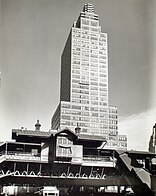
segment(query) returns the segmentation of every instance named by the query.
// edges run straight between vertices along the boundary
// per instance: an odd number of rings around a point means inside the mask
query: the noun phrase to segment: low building
[[[33,130],[28,130],[12,129],[12,138],[16,142],[8,142],[1,144],[1,150],[5,152],[5,156],[11,157],[11,156],[17,159],[29,159],[33,158],[33,160],[40,161],[45,161],[49,163],[60,162],[66,162],[74,164],[87,165],[87,166],[92,165],[101,165],[105,163],[109,165],[113,165],[113,161],[110,160],[106,157],[102,155],[102,151],[106,144],[106,140],[100,136],[92,135],[81,135],[79,132],[81,128],[77,127],[75,133],[67,128],[63,130],[58,132],[54,130],[47,132],[38,130],[32,131]]]

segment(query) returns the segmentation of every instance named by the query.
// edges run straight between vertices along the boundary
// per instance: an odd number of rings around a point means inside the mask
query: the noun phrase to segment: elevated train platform
[[[12,138],[16,141],[0,143],[0,186],[16,185],[19,186],[26,185],[40,187],[44,185],[48,186],[85,187],[97,187],[118,186],[131,187],[136,195],[156,195],[156,166],[155,162],[156,156],[154,153],[134,151],[118,151],[111,149],[105,149],[104,145],[106,141],[104,138],[92,136],[83,136],[76,134],[69,130],[67,129],[58,132],[49,132],[21,130],[12,130]]]

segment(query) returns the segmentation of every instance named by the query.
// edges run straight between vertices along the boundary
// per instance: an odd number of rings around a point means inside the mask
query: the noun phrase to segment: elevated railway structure
[[[85,187],[97,187],[118,186],[131,187],[136,195],[156,195],[156,167],[155,162],[156,156],[154,153],[134,151],[119,151],[111,149],[105,149],[105,139],[97,136],[89,135],[82,135],[73,133],[70,129],[65,129],[59,132],[50,132],[21,130],[12,130],[12,138],[16,141],[8,142],[4,142],[0,143],[0,183],[1,187],[5,186],[14,185],[20,186],[24,185],[35,186],[35,187],[48,186]]]

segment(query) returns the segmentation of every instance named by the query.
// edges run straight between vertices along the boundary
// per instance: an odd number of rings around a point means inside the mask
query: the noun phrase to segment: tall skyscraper
[[[88,3],[84,5],[83,11],[81,13],[76,23],[75,21],[70,32],[62,54],[61,63],[61,75],[60,98],[60,102],[52,118],[52,129],[62,129],[66,127],[74,131],[77,124],[81,129],[81,134],[86,134],[99,135],[105,137],[107,140],[107,147],[111,148],[126,149],[127,147],[127,139],[125,135],[118,135],[117,107],[113,106],[109,106],[108,93],[108,46],[107,33],[102,33],[99,23],[98,15],[94,13],[94,9],[93,5]]]

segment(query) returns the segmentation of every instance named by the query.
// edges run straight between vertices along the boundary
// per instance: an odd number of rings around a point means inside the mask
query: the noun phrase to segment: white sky
[[[0,69],[1,73],[0,104],[0,126],[1,140],[7,140],[11,139],[11,129],[23,127],[29,129],[33,129],[37,119],[40,119],[43,130],[50,130],[51,117],[59,101],[60,63],[60,57],[71,27],[74,21],[78,18],[79,14],[83,7],[89,1],[83,0],[0,0]],[[147,150],[148,142],[152,131],[152,127],[156,121],[156,113],[155,109],[156,103],[156,81],[155,77],[156,73],[155,63],[156,41],[155,37],[156,33],[156,0],[90,0],[89,2],[93,4],[95,12],[99,15],[102,32],[107,32],[109,41],[109,96],[110,104],[118,106],[119,122],[119,133],[128,135],[128,147],[133,149],[142,150]]]

